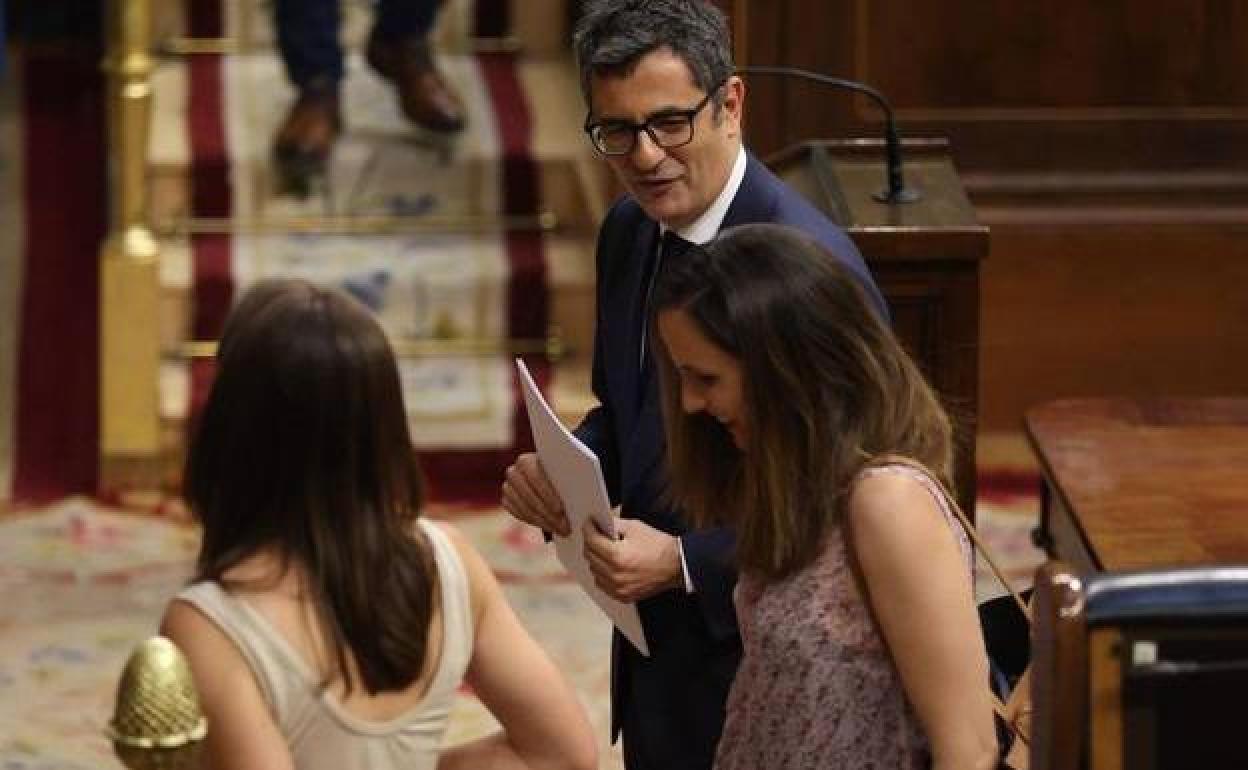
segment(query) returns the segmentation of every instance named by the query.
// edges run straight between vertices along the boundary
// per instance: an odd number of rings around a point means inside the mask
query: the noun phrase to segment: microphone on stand
[[[782,66],[759,65],[739,67],[737,73],[748,75],[776,75],[800,79],[853,91],[867,96],[877,104],[883,113],[885,122],[885,140],[887,187],[872,195],[877,202],[895,204],[916,202],[922,196],[916,188],[905,188],[900,143],[891,105],[879,91],[863,83],[797,68]]]
[[[114,714],[106,731],[113,744],[115,753],[125,766],[133,770],[194,770],[200,766],[200,749],[207,730],[207,722],[201,712],[189,665],[181,652],[171,640],[157,635],[140,644],[128,659],[119,683]]]

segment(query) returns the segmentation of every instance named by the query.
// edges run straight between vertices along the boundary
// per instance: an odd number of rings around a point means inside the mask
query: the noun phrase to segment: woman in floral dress
[[[803,768],[991,768],[997,760],[986,655],[974,602],[971,551],[946,495],[952,461],[951,424],[933,392],[885,323],[876,316],[853,277],[823,248],[797,231],[776,225],[750,225],[734,229],[667,266],[654,291],[673,497],[697,523],[734,526],[740,579],[734,594],[745,652],[727,704],[726,722],[714,765],[720,770]]]

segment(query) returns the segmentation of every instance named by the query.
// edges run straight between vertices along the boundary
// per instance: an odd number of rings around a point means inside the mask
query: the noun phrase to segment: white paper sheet
[[[544,469],[563,502],[571,532],[568,537],[552,535],[558,559],[621,633],[646,657],[649,653],[644,631],[635,604],[620,602],[608,596],[597,587],[585,558],[582,529],[587,519],[592,518],[599,529],[611,537],[615,536],[614,519],[598,459],[594,453],[564,427],[546,402],[522,360],[517,357],[516,365],[523,388],[526,407],[537,453]]]

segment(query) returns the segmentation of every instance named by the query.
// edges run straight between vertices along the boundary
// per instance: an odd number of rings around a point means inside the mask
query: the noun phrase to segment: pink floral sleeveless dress
[[[727,701],[725,726],[715,760],[715,770],[796,770],[810,768],[901,770],[924,768],[930,763],[927,744],[879,630],[852,570],[841,526],[829,532],[823,550],[811,565],[786,579],[767,584],[743,572],[734,597],[745,652]],[[920,470],[904,465],[883,465],[864,470],[859,478],[882,473],[899,473],[915,479],[933,494],[966,559],[968,581],[973,581],[973,552],[939,485]]]

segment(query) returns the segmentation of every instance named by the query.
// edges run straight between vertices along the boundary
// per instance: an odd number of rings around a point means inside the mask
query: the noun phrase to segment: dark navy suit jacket
[[[667,591],[638,603],[652,657],[645,659],[617,632],[613,640],[612,677],[612,737],[624,727],[626,743],[636,741],[647,760],[658,768],[709,769],[723,723],[726,696],[742,652],[732,599],[737,573],[731,561],[733,534],[725,529],[691,531],[682,516],[661,503],[665,447],[657,379],[652,362],[639,366],[645,295],[660,229],[630,196],[614,203],[601,226],[597,249],[597,322],[591,384],[599,403],[585,418],[575,432],[598,456],[613,504],[622,505],[622,514],[679,537],[695,592]],[[845,233],[750,155],[743,179],[721,227],[763,222],[793,225],[817,239],[842,259],[859,278],[885,318],[885,304],[858,251]]]

